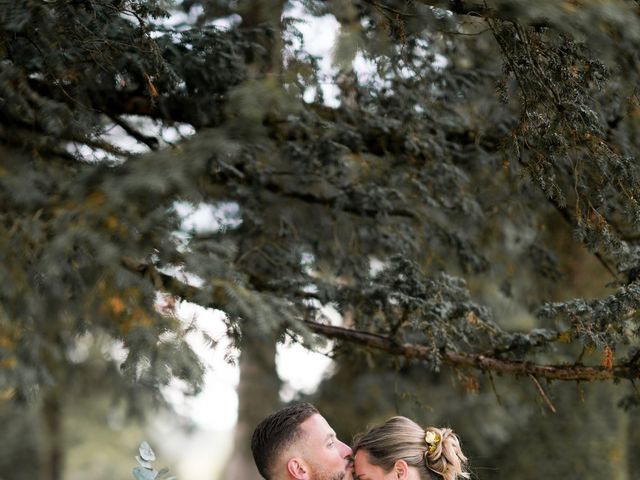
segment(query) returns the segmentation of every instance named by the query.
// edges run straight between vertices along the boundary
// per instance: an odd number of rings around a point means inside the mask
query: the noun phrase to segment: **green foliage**
[[[441,273],[434,278],[425,277],[417,266],[399,257],[393,257],[389,265],[372,281],[370,286],[360,292],[362,302],[352,303],[353,307],[359,314],[355,326],[359,329],[368,329],[372,327],[377,331],[383,332],[402,343],[407,342],[428,345],[432,354],[429,361],[431,369],[439,370],[441,361],[440,354],[443,350],[462,351],[472,348],[489,347],[513,340],[492,321],[486,308],[473,302],[464,281],[460,278]]]
[[[0,290],[0,392],[16,399],[32,398],[67,381],[65,371],[83,369],[70,353],[81,340],[122,344],[126,359],[107,357],[98,365],[120,392],[145,393],[160,400],[162,387],[178,376],[195,393],[203,370],[184,338],[190,328],[174,316],[175,298],[225,310],[229,337],[239,345],[248,331],[315,341],[303,320],[322,321],[322,305],[331,304],[357,328],[430,348],[429,368],[439,369],[443,351],[488,356],[501,361],[536,360],[571,364],[581,349],[597,348],[606,357],[596,370],[623,364],[627,377],[637,377],[637,358],[629,348],[638,346],[639,193],[637,68],[638,34],[634,2],[489,2],[483,7],[435,2],[305,2],[310,12],[334,14],[341,24],[342,38],[336,52],[341,69],[332,79],[306,51],[295,20],[280,20],[284,2],[179,1],[88,1],[6,2],[0,7],[0,205],[0,275],[7,280]],[[234,220],[204,229],[184,229],[177,204],[237,209]],[[339,89],[340,107],[328,107],[319,93],[328,79]],[[367,78],[349,66],[355,57],[373,66]],[[185,22],[171,26],[169,14],[192,13]],[[518,316],[500,305],[513,304]],[[178,138],[188,129],[193,138]]]

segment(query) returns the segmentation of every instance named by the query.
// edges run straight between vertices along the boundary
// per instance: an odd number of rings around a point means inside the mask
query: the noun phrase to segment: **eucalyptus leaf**
[[[148,461],[155,461],[156,457],[154,452],[150,446],[146,441],[143,441],[140,446],[139,449],[140,456],[143,460]]]
[[[138,463],[143,467],[148,469],[152,469],[153,467],[152,463],[146,460],[145,460],[139,456],[137,456],[135,457]]]
[[[135,467],[133,470],[133,475],[136,480],[155,480],[157,476],[157,472],[155,470],[151,470],[141,467]]]

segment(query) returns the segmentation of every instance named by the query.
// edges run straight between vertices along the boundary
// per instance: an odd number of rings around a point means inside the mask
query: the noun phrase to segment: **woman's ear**
[[[293,478],[297,480],[309,480],[309,472],[307,467],[303,461],[299,458],[294,457],[288,460],[287,465],[287,470],[291,476]]]
[[[409,471],[409,467],[406,461],[402,459],[400,459],[395,462],[394,466],[394,470],[396,474],[398,480],[404,480],[408,479]]]

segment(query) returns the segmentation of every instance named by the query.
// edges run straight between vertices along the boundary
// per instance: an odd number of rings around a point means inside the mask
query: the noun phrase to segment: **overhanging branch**
[[[453,14],[457,15],[477,17],[487,19],[495,19],[513,21],[518,20],[517,16],[505,9],[500,10],[489,6],[485,2],[468,0],[418,0],[418,3],[442,10],[445,10]],[[400,18],[407,16],[411,16],[408,12],[404,12],[390,7],[380,0],[367,0],[368,3],[379,8],[390,10],[395,15]],[[541,21],[531,22],[533,26],[546,26],[546,22]]]
[[[441,355],[444,363],[454,367],[473,368],[480,370],[506,374],[516,376],[532,376],[549,380],[576,381],[610,380],[623,378],[630,379],[640,378],[640,372],[631,365],[625,364],[611,368],[576,365],[548,365],[504,359],[477,354],[469,354],[446,351],[441,351]],[[322,324],[310,321],[304,321],[305,325],[312,331],[327,338],[339,340],[367,347],[390,354],[413,359],[428,359],[433,351],[429,348],[422,345],[406,343],[399,343],[389,338],[376,334],[343,327]]]
[[[460,368],[471,368],[486,372],[499,373],[520,377],[531,377],[565,381],[597,381],[621,379],[640,379],[640,369],[634,360],[609,368],[601,366],[588,366],[573,364],[548,365],[531,362],[506,359],[488,355],[469,353],[462,353],[443,350],[440,354],[444,363],[450,366]],[[389,354],[410,359],[429,359],[433,352],[429,347],[417,344],[401,343],[379,334],[343,327],[324,324],[311,321],[302,321],[303,324],[313,332],[329,339],[338,340],[373,349]],[[194,301],[199,291],[197,287],[191,286],[170,275],[160,272],[152,265],[127,258],[122,258],[122,265],[129,270],[147,278],[158,288],[187,301]],[[202,306],[224,309],[228,299],[223,295],[218,295],[211,304]]]

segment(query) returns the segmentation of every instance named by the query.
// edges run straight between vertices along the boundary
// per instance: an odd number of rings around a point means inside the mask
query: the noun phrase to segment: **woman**
[[[451,429],[430,427],[424,429],[406,417],[396,416],[356,438],[353,448],[355,479],[362,480],[451,480],[466,479],[471,476],[466,469],[467,459],[461,450],[458,438]]]

